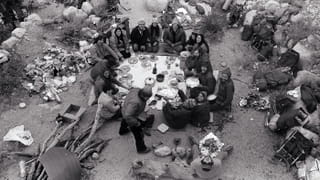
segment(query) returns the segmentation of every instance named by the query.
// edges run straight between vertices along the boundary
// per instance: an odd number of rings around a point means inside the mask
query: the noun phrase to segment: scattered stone
[[[89,22],[96,25],[100,22],[101,18],[96,16],[97,15],[90,15],[88,19],[88,21],[91,21]]]
[[[85,13],[90,14],[91,14],[93,10],[93,6],[88,2],[83,2],[82,6],[81,7],[81,8]]]
[[[26,103],[22,102],[23,103],[19,103],[19,108],[22,109],[26,108]]]
[[[4,50],[1,49],[0,52],[0,64],[1,64],[8,61],[9,59],[9,57],[8,57],[10,54],[8,51]]]
[[[167,7],[169,0],[146,0],[146,4],[147,10],[154,12],[161,12]]]
[[[2,45],[1,45],[4,49],[9,50],[13,48],[20,40],[18,38],[11,36],[10,38],[3,42],[2,41]]]
[[[34,13],[32,14],[30,14],[26,19],[26,21],[31,22],[33,24],[39,25],[42,24],[42,20],[40,16],[38,14]]]
[[[88,38],[92,38],[96,37],[96,36],[98,32],[95,30],[89,28],[89,27],[85,27],[81,29],[81,35]]]
[[[272,13],[275,13],[279,8],[280,10],[281,5],[280,7],[280,3],[274,0],[269,0],[264,6],[264,8],[268,11]]]
[[[305,18],[304,17],[301,13],[299,13],[295,15],[291,15],[290,20],[290,21],[294,23],[297,22],[301,21]]]
[[[293,47],[293,51],[294,50],[300,54],[300,60],[303,67],[308,67],[312,62],[313,52],[307,48],[300,42],[299,42]]]
[[[26,29],[22,28],[16,28],[16,30],[15,28],[13,32],[12,30],[12,36],[16,37],[20,39],[25,35],[26,31]]]
[[[71,6],[69,7],[65,9],[64,9],[63,13],[63,17],[67,20],[70,20],[74,17],[78,10],[76,7]]]

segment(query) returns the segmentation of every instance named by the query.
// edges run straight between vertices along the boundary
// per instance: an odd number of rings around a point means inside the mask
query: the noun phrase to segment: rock
[[[294,23],[300,21],[301,21],[305,18],[304,17],[301,13],[296,14],[298,15],[291,15],[290,20],[290,21]]]
[[[93,7],[94,8],[98,8],[107,3],[107,1],[105,0],[91,0],[90,2]]]
[[[5,49],[9,50],[13,48],[20,40],[18,38],[11,36],[10,38],[3,42],[2,42],[1,46]]]
[[[212,10],[212,7],[206,3],[197,3],[197,8],[196,9],[198,10],[199,14],[203,13],[204,15],[208,16],[211,15],[211,12],[213,12],[211,11]],[[199,9],[197,9],[197,8],[200,8],[200,11],[202,11],[203,10],[203,12],[201,12],[201,13],[199,12]],[[201,9],[203,9],[201,10]]]
[[[257,10],[250,10],[250,11],[246,13],[243,25],[250,25],[248,26],[252,25],[252,23],[254,19],[254,18],[257,14]]]
[[[90,15],[88,19],[92,24],[98,24],[100,22],[101,18],[96,16],[97,15]]]
[[[169,0],[146,0],[146,6],[147,10],[154,12],[161,12],[167,7]]]
[[[64,9],[63,13],[63,17],[67,20],[71,20],[73,17],[74,19],[74,17],[78,10],[76,7],[71,6],[69,7],[65,9]]]
[[[81,8],[85,13],[90,14],[91,14],[93,10],[93,6],[88,2],[83,2],[82,6],[81,7]]]
[[[73,20],[81,22],[85,20],[88,16],[89,15],[82,10],[78,10],[76,14],[75,15],[75,19]]]
[[[317,75],[306,70],[303,70],[298,72],[296,77],[297,78],[293,79],[293,86],[296,87],[301,86],[303,84],[313,85],[320,84],[320,77]]]
[[[96,30],[91,29],[87,27],[85,27],[81,29],[81,35],[88,38],[92,38],[96,37],[97,32],[98,33]]]
[[[313,52],[305,47],[302,43],[298,42],[293,48],[293,50],[294,50],[300,54],[300,60],[303,66],[303,67],[307,67],[308,66],[312,63],[312,60]]]
[[[0,64],[1,64],[8,61],[9,59],[9,57],[10,53],[8,51],[4,50],[1,49],[0,52]]]
[[[274,0],[269,0],[264,6],[264,8],[268,11],[273,13],[277,11],[277,9],[280,9],[281,5],[280,7],[280,3]]]
[[[31,14],[27,17],[25,21],[30,22],[33,24],[39,25],[42,24],[42,20],[40,16],[38,15],[39,14],[33,13]]]
[[[316,37],[318,36],[313,35],[309,35],[307,38],[307,42],[316,49],[319,49],[320,47],[320,39],[318,38]]]
[[[16,30],[15,28],[13,32],[12,30],[12,36],[16,37],[20,39],[23,37],[26,32],[26,29],[22,28],[16,28]]]
[[[32,23],[27,21],[25,22],[21,22],[20,25],[21,28],[28,29],[32,24]]]

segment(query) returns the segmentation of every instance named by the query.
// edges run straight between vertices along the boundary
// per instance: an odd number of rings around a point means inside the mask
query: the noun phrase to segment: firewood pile
[[[44,167],[40,162],[41,156],[47,152],[51,148],[59,146],[64,148],[69,151],[75,154],[80,163],[81,167],[89,170],[93,168],[93,165],[85,162],[90,157],[94,160],[98,159],[99,155],[102,151],[108,144],[111,139],[104,140],[100,139],[94,139],[93,137],[96,132],[99,128],[99,125],[97,117],[92,125],[75,137],[73,135],[74,128],[79,124],[80,118],[76,120],[64,128],[62,128],[64,121],[62,117],[58,115],[56,119],[56,125],[54,129],[45,140],[39,147],[37,156],[30,160],[25,163],[25,167],[24,171],[26,172],[25,177],[26,180],[45,180],[49,178]],[[71,138],[62,141],[62,139],[65,139],[64,136],[71,131]]]

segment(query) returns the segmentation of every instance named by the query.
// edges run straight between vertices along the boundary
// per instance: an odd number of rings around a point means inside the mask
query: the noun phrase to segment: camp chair
[[[298,130],[294,130],[285,140],[280,146],[274,155],[274,158],[286,163],[287,168],[289,169],[299,160],[304,160],[309,153],[310,155],[311,150],[313,146],[313,142],[310,140],[304,137]]]

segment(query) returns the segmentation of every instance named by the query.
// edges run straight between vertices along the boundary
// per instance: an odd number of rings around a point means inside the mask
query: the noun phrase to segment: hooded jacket
[[[186,39],[186,35],[185,32],[181,26],[179,26],[176,32],[174,32],[172,27],[169,28],[165,30],[163,37],[164,42],[168,44],[172,43],[178,45],[183,45],[184,47]]]
[[[139,27],[137,26],[132,30],[131,35],[131,42],[134,44],[135,43],[141,46],[142,45],[146,45],[150,40],[150,36],[148,28],[145,28],[142,32],[142,34],[140,34]]]
[[[122,34],[123,40],[122,42],[118,39],[115,33],[115,31],[113,32],[111,37],[110,38],[110,46],[119,57],[123,56],[122,55],[120,52],[120,51],[129,50],[130,48],[129,42],[127,36],[126,32],[123,30],[122,29]]]

